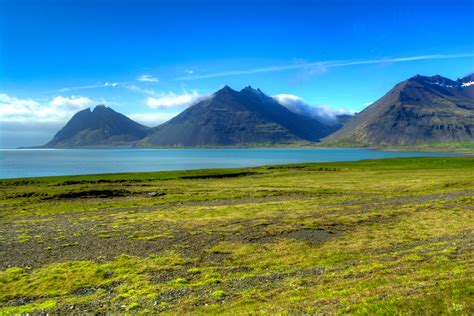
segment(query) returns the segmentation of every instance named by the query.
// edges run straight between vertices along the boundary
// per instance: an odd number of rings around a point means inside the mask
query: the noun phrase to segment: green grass
[[[424,143],[409,145],[395,145],[371,144],[356,142],[349,140],[342,140],[337,142],[331,141],[324,141],[320,143],[316,143],[313,147],[331,147],[342,148],[340,147],[355,148],[359,147],[362,148],[372,148],[384,150],[411,151],[428,152],[453,152],[474,153],[474,142],[450,142],[428,143]]]
[[[122,313],[206,314],[210,313],[255,314],[435,314],[470,315],[474,314],[474,253],[473,249],[474,157],[416,158],[373,160],[352,162],[301,164],[241,169],[225,169],[148,173],[140,173],[0,180],[0,314],[109,312]]]

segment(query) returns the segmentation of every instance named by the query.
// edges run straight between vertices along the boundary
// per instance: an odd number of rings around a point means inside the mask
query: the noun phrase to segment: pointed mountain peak
[[[251,86],[249,86],[251,85],[247,86],[239,92],[246,92],[257,93],[259,94],[263,92],[259,89],[255,89]]]
[[[102,146],[129,145],[145,136],[149,128],[140,124],[104,105],[97,105],[94,109],[88,108],[77,112],[45,147],[75,147]]]
[[[266,96],[259,88],[255,89],[253,88],[249,85],[240,91],[240,93],[248,95],[256,96],[260,97],[264,97]]]
[[[234,90],[227,85],[224,86],[224,87],[217,91],[213,94],[214,97],[223,98],[236,97],[234,96],[238,95],[238,92]]]
[[[316,141],[332,132],[333,128],[313,119],[292,112],[269,96],[249,86],[239,91],[235,91],[226,86],[214,93],[212,98],[197,103],[170,120],[153,129],[143,141],[143,144],[162,146],[220,146],[258,144],[289,143],[297,140]]]
[[[224,93],[235,92],[235,90],[234,90],[227,85],[225,85],[225,86],[216,92],[217,93]]]
[[[468,126],[472,126],[472,109],[474,109],[474,96],[463,88],[467,85],[438,75],[434,76],[422,76],[418,75],[398,84],[378,100],[358,114],[338,131],[326,138],[325,142],[334,144],[381,145],[413,145],[458,142],[473,142],[474,138]],[[454,128],[456,132],[452,132]]]
[[[101,112],[108,110],[112,110],[103,104],[98,104],[100,105],[96,105],[92,112],[94,113]]]

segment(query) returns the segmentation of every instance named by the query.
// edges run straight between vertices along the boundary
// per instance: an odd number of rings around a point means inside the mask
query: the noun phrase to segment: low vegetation
[[[474,157],[451,158],[411,158],[276,166],[255,168],[15,179],[0,181],[0,314],[113,312],[181,314],[186,313],[347,314],[435,314],[472,315],[474,311],[474,253],[473,249]]]

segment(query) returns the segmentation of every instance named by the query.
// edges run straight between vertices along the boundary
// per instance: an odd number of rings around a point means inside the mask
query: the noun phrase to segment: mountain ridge
[[[148,136],[137,144],[141,146],[170,146],[174,147],[215,146],[228,146],[237,145],[294,143],[300,141],[307,141],[314,142],[331,133],[335,129],[313,119],[292,112],[272,98],[263,93],[260,89],[253,89],[250,85],[237,92],[226,85],[208,98],[204,99],[185,110],[170,120],[152,129]]]
[[[456,142],[474,142],[474,86],[466,83],[470,82],[468,77],[454,81],[438,75],[429,77],[417,75],[397,84],[388,92],[378,100],[359,113],[349,122],[340,129],[323,140],[323,144],[330,145],[411,145]]]
[[[97,105],[94,109],[88,108],[77,112],[66,124],[61,130],[57,132],[54,138],[42,147],[53,148],[85,147],[110,146],[132,146],[135,142],[144,137],[150,128],[140,124],[104,105]]]

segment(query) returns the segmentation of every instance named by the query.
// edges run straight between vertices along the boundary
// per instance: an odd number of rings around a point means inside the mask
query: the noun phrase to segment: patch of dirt
[[[104,231],[105,238],[100,237],[101,226],[107,227],[108,217],[133,210],[137,212],[147,212],[191,205],[236,205],[240,203],[254,203],[302,198],[300,194],[271,197],[199,202],[131,208],[109,209],[72,213],[65,213],[40,217],[48,222],[35,222],[24,227],[20,220],[36,220],[38,216],[23,216],[19,218],[10,218],[0,219],[0,270],[12,267],[30,267],[35,268],[45,264],[75,260],[90,260],[101,262],[112,260],[122,254],[126,254],[144,257],[170,250],[176,250],[184,256],[221,264],[226,256],[209,254],[205,250],[224,242],[247,243],[270,243],[280,238],[290,238],[306,242],[312,245],[318,245],[338,236],[349,228],[336,224],[313,228],[297,227],[293,230],[280,233],[268,233],[266,226],[279,227],[279,217],[268,218],[237,219],[204,227],[202,229],[212,229],[211,233],[194,234],[169,222],[156,222],[147,224],[146,227],[130,226],[119,231]],[[365,199],[353,201],[352,205],[358,205],[361,209],[354,209],[353,214],[380,209],[389,202],[396,206],[408,203],[416,203],[438,199],[450,199],[473,195],[471,190],[462,190],[433,195],[398,197],[389,200]],[[129,237],[138,231],[147,231],[150,236],[164,231],[171,233],[171,238],[164,237],[151,240],[134,240]],[[397,220],[399,217],[387,217],[382,214],[359,224]],[[29,236],[29,240],[18,242],[19,229],[26,230],[25,234]],[[79,220],[85,215],[89,215],[94,213],[100,215],[99,219]],[[315,216],[311,214],[304,214],[300,219]],[[237,232],[228,228],[239,227]],[[194,232],[200,227],[193,227]]]
[[[330,230],[322,228],[302,228],[294,231],[286,232],[280,234],[272,235],[249,236],[246,240],[247,242],[268,243],[274,242],[276,239],[285,238],[290,238],[309,243],[309,244],[314,245],[318,245],[331,239],[337,236],[338,232],[334,230]]]
[[[119,197],[128,196],[133,194],[133,192],[127,190],[121,189],[92,189],[94,190],[73,191],[54,195],[43,198],[44,200],[51,199],[64,199],[85,198],[100,198]]]
[[[251,171],[245,171],[243,172],[223,173],[222,174],[216,173],[218,174],[198,175],[180,176],[179,179],[213,179],[218,178],[216,179],[228,178],[241,177],[246,176],[259,174],[259,173]]]

